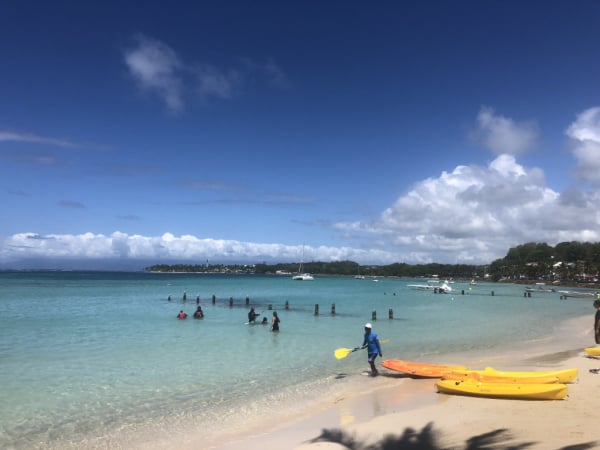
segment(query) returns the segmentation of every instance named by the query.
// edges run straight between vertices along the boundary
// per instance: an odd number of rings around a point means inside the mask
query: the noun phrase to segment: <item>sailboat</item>
[[[309,273],[303,272],[303,265],[304,251],[304,247],[302,250],[302,256],[298,271],[298,273],[292,277],[293,280],[304,281],[309,281],[314,280],[313,276]]]

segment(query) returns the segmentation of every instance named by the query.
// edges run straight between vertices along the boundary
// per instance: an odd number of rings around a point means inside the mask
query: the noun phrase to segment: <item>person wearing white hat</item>
[[[365,331],[363,343],[361,347],[362,349],[367,348],[368,359],[371,369],[371,376],[378,376],[378,371],[375,366],[375,360],[377,356],[382,357],[381,346],[378,337],[376,333],[372,332],[372,327],[371,323],[366,323],[364,327]]]

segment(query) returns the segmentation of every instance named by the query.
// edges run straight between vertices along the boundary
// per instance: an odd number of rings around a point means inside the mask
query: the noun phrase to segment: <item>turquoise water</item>
[[[243,417],[278,413],[278,405],[301,404],[303,400],[335,388],[341,377],[359,374],[367,367],[364,354],[339,361],[332,356],[335,348],[361,345],[364,322],[374,322],[374,331],[389,341],[384,347],[384,357],[416,360],[450,353],[488,349],[514,341],[534,340],[548,334],[561,320],[593,313],[589,300],[560,301],[559,294],[543,294],[525,299],[522,286],[505,284],[454,284],[454,293],[444,295],[407,288],[416,280],[382,279],[378,282],[348,278],[317,278],[311,282],[293,281],[287,277],[89,272],[0,272],[0,448],[100,448],[112,442],[127,447],[122,435],[147,434],[149,429],[168,433],[204,426],[215,432],[232,424],[243,424]],[[263,325],[246,325],[248,307],[246,301],[270,319],[270,307],[281,316],[280,333],[272,333]],[[204,320],[191,319],[198,295],[205,314]],[[181,308],[190,315],[184,322],[175,318]],[[387,318],[391,308],[394,319]]]

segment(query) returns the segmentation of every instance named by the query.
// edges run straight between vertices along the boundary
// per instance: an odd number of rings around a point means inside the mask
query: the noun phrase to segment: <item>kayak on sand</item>
[[[441,378],[444,372],[449,372],[453,370],[467,370],[466,366],[454,365],[442,365],[418,362],[413,362],[394,359],[384,360],[381,365],[387,369],[408,374],[408,375],[421,377],[436,378]]]
[[[473,380],[465,380],[461,381],[451,380],[440,380],[435,383],[439,393],[496,398],[539,400],[557,400],[564,399],[568,392],[567,386],[561,383],[545,384],[493,383],[486,383]]]

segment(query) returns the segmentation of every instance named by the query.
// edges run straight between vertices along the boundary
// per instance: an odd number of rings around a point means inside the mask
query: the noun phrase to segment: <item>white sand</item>
[[[570,445],[591,444],[587,448],[600,448],[600,374],[591,374],[588,369],[600,367],[600,359],[584,357],[583,347],[592,346],[591,324],[594,317],[585,317],[564,323],[547,339],[518,348],[513,347],[500,354],[497,350],[462,356],[462,360],[444,358],[440,361],[427,360],[432,363],[466,363],[469,367],[479,369],[489,366],[502,370],[554,370],[575,367],[579,369],[579,379],[569,386],[569,394],[565,400],[544,401],[493,399],[441,394],[436,392],[435,380],[407,378],[389,371],[377,378],[364,377],[360,392],[350,393],[346,392],[335,398],[323,400],[322,407],[306,412],[302,418],[289,423],[274,424],[265,422],[258,433],[246,433],[210,447],[220,450],[242,449],[247,450],[282,449],[311,450],[339,450],[346,447],[330,442],[312,442],[324,429],[340,431],[346,436],[378,449],[385,435],[400,436],[409,426],[418,433],[431,423],[438,447],[446,449],[464,449],[468,439],[501,429],[508,431],[497,436],[497,448],[508,448],[510,444],[532,443],[526,448],[534,450],[557,449]],[[190,437],[189,448],[205,448],[209,445],[201,440],[201,436]],[[392,448],[401,448],[398,443]]]

